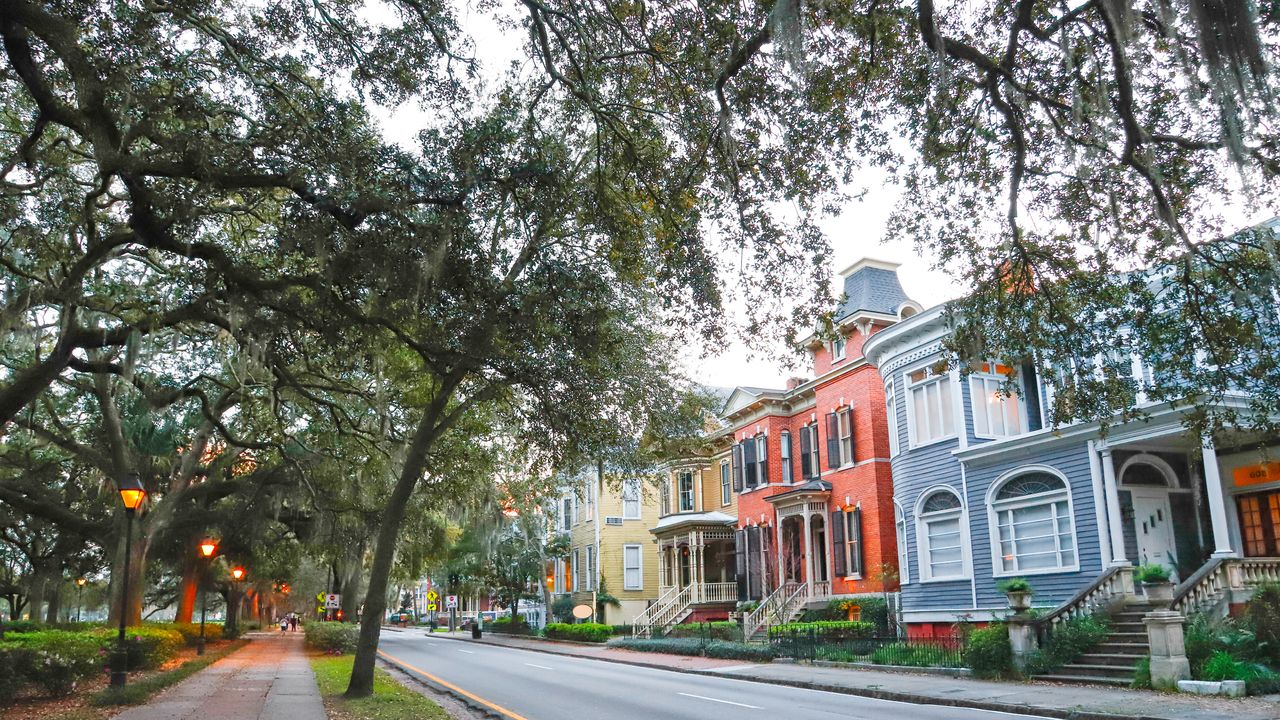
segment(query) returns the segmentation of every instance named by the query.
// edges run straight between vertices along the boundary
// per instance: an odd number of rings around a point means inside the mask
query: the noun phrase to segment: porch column
[[[1209,506],[1215,549],[1211,557],[1220,558],[1237,557],[1231,546],[1224,494],[1215,447],[1210,437],[1204,437],[1202,443],[1202,457],[1207,499]]]
[[[1104,442],[1099,449],[1103,473],[1104,489],[1106,499],[1109,535],[1112,551],[1112,566],[1132,564],[1125,556],[1125,549],[1121,514],[1115,470],[1111,449]]]
[[[786,572],[784,562],[783,536],[782,531],[784,521],[778,517],[775,512],[774,526],[776,539],[775,545],[776,565],[775,570],[777,574],[777,578],[773,578],[776,582],[776,587],[780,587],[784,584]]]
[[[810,596],[812,595],[814,586],[813,581],[814,566],[813,559],[811,516],[806,502],[806,506],[803,517],[803,523],[805,562],[805,582],[808,588]]]
[[[664,547],[659,543],[658,550],[658,564],[660,576],[660,587],[663,588],[670,586],[667,580],[667,573],[666,552]]]
[[[691,541],[691,560],[692,564],[691,579],[695,588],[692,596],[693,602],[702,602],[704,589],[702,579],[702,570],[701,566],[702,562],[703,551],[700,534],[691,531],[690,535]]]

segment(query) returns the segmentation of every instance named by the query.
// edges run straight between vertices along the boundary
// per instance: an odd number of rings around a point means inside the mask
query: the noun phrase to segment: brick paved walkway
[[[313,673],[303,650],[302,632],[285,634],[273,633],[250,634],[252,641],[247,646],[159,694],[145,705],[130,709],[116,716],[114,720],[294,720],[328,720]]]

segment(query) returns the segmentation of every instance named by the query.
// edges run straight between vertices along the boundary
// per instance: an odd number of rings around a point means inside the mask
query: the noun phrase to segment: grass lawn
[[[346,690],[354,659],[353,655],[337,656],[312,656],[311,662],[325,706],[332,720],[404,720],[422,718],[426,720],[449,720],[449,715],[434,702],[400,683],[381,668],[375,669],[374,694],[367,698],[351,700],[341,697]]]

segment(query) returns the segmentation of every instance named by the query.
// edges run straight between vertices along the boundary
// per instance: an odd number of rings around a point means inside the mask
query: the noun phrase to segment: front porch
[[[793,585],[805,585],[810,603],[827,600],[831,596],[832,560],[827,531],[828,503],[831,492],[831,484],[819,480],[806,483],[792,490],[766,498],[775,507],[777,564],[779,575],[778,587]]]
[[[657,547],[660,591],[659,598],[634,621],[634,635],[645,636],[663,633],[675,624],[689,620],[703,621],[727,620],[738,599],[738,580],[736,571],[734,526],[736,518],[720,512],[677,513],[664,517],[652,531]]]

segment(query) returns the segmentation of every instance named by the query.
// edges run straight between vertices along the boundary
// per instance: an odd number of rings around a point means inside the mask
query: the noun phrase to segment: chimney
[[[792,377],[787,380],[786,387],[787,390],[792,390],[806,383],[808,379],[801,377]]]

